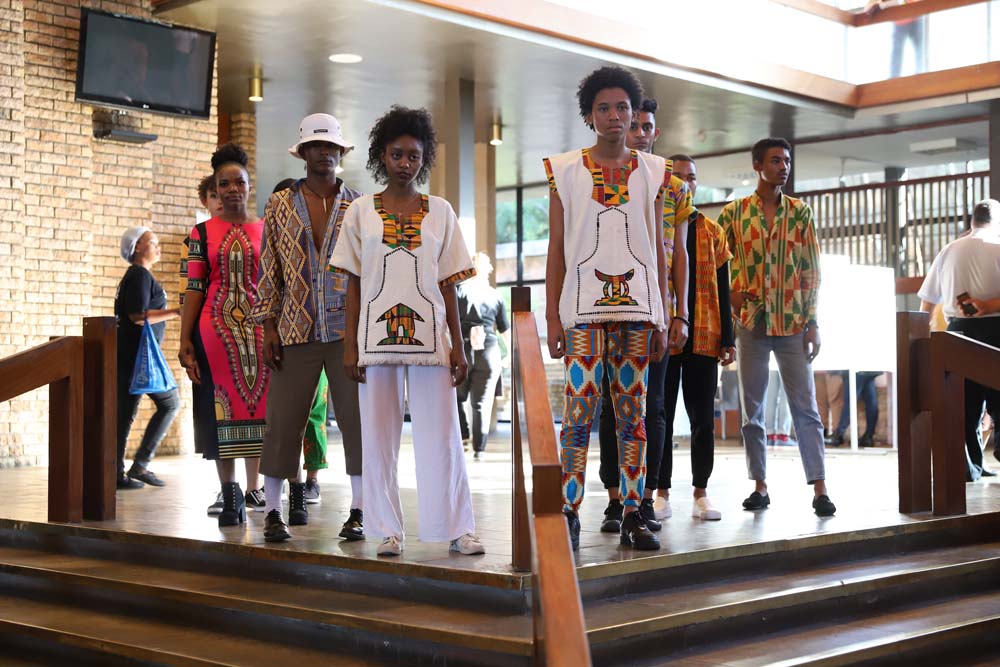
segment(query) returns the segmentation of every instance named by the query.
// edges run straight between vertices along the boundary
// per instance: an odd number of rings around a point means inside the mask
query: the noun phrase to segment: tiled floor
[[[835,518],[816,518],[811,509],[811,488],[806,486],[796,448],[776,448],[769,451],[769,480],[772,505],[767,512],[752,513],[741,510],[741,501],[753,488],[746,478],[742,449],[732,440],[718,443],[710,491],[714,503],[723,513],[721,522],[704,522],[691,518],[690,461],[685,442],[675,453],[674,518],[665,521],[660,537],[665,554],[892,525],[931,518],[926,515],[908,516],[897,513],[896,454],[884,448],[856,452],[828,449],[827,464],[830,495],[839,508]],[[336,537],[350,504],[350,488],[344,472],[338,432],[331,431],[330,468],[321,473],[323,503],[310,508],[310,525],[291,529],[295,539],[279,545],[264,545],[262,513],[251,514],[247,525],[220,529],[214,519],[206,516],[206,506],[213,501],[218,488],[213,464],[194,456],[158,458],[151,467],[168,483],[167,487],[118,492],[118,519],[92,526],[196,539],[258,545],[262,548],[313,552],[376,559],[374,541],[348,543]],[[400,456],[400,482],[407,529],[414,537],[407,540],[402,561],[498,573],[510,573],[511,475],[509,425],[503,424],[482,461],[467,460],[479,533],[488,554],[471,558],[449,553],[446,543],[422,543],[416,540],[416,492],[412,449],[407,431]],[[589,565],[649,556],[619,547],[617,536],[600,533],[598,529],[607,498],[597,476],[598,455],[595,437],[588,469],[588,495],[580,512],[583,526],[578,564]],[[6,501],[0,507],[0,518],[45,521],[47,468],[0,469],[0,486],[8,491]],[[1000,484],[994,479],[967,485],[969,513],[1000,511]]]

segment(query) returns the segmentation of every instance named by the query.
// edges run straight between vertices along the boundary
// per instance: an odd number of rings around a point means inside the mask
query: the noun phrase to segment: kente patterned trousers
[[[601,398],[601,384],[605,372],[609,377],[612,402],[615,414],[621,499],[626,506],[638,507],[644,492],[646,436],[644,417],[652,327],[647,322],[606,322],[582,325],[565,330],[566,347],[565,364],[565,397],[561,434],[564,508],[577,511],[584,496],[586,464],[592,424]]]

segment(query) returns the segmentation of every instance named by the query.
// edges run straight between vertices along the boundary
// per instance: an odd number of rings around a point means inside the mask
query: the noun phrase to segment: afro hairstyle
[[[377,183],[388,183],[389,176],[383,160],[383,155],[387,145],[401,136],[408,135],[419,141],[423,148],[423,161],[415,180],[418,185],[426,182],[435,163],[437,146],[437,136],[430,113],[425,109],[412,109],[394,104],[390,110],[377,120],[369,134],[370,142],[366,167]]]
[[[592,72],[580,82],[577,94],[580,115],[585,121],[592,112],[595,99],[599,92],[606,89],[618,88],[622,89],[628,94],[633,110],[638,110],[643,100],[644,92],[641,82],[633,72],[624,68],[615,66],[605,66]],[[593,125],[588,122],[588,126],[593,130]]]
[[[202,201],[206,201],[208,197],[209,192],[215,192],[217,188],[214,174],[210,174],[202,178],[200,181],[197,189],[199,198]]]
[[[754,164],[763,162],[767,152],[773,148],[783,148],[791,152],[792,148],[790,144],[786,139],[778,137],[771,137],[758,140],[751,149],[752,161]]]

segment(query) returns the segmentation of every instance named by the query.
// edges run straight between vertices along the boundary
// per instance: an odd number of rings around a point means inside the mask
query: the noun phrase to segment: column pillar
[[[989,194],[990,198],[1000,200],[1000,101],[994,100],[990,103],[989,126],[989,167],[990,179]]]

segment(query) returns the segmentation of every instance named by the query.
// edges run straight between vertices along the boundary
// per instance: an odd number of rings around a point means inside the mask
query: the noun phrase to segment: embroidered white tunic
[[[589,155],[589,149],[581,149],[544,159],[551,191],[558,193],[564,209],[564,247],[566,271],[559,304],[560,319],[564,329],[586,323],[613,321],[633,321],[650,322],[660,330],[665,328],[662,297],[659,288],[655,248],[658,219],[655,202],[668,175],[665,159],[655,155],[633,151],[630,162],[621,168],[612,170],[597,165]]]
[[[471,259],[461,234],[456,215],[448,201],[437,197],[422,195],[421,211],[400,220],[384,210],[380,195],[367,195],[354,200],[345,214],[342,229],[330,260],[330,270],[343,270],[360,277],[361,300],[358,332],[359,366],[416,365],[449,366],[452,346],[441,287],[463,281],[475,275]]]

